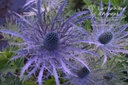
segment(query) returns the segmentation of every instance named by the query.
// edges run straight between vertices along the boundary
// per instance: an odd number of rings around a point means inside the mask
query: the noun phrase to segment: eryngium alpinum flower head
[[[122,21],[123,14],[125,11],[126,7],[124,8],[122,8],[121,12],[117,15],[112,15],[111,11],[112,9],[110,4],[110,0],[109,1],[107,9],[107,12],[104,11],[105,7],[103,7],[103,5],[102,1],[100,5],[101,9],[99,9],[100,15],[100,17],[96,17],[96,15],[94,15],[92,11],[90,11],[91,13],[92,19],[91,17],[92,27],[92,33],[90,33],[90,35],[86,42],[92,44],[93,44],[97,47],[97,51],[102,51],[102,54],[101,52],[99,53],[104,55],[104,58],[103,65],[106,61],[108,56],[109,57],[110,57],[114,55],[116,56],[120,54],[120,53],[124,53],[128,54],[128,49],[127,51],[126,47],[128,44],[128,31],[125,30],[128,28],[128,24],[123,24]]]
[[[84,66],[84,65],[76,61],[72,61],[72,63],[74,67],[74,68],[71,69],[71,70],[74,75],[63,76],[65,77],[63,78],[67,81],[63,84],[66,85],[94,85],[94,82],[91,77],[96,75],[92,75],[92,69],[91,72],[89,66],[88,68],[89,64],[88,66]]]
[[[37,14],[36,18],[33,16],[27,18],[23,16],[21,16],[15,13],[16,21],[17,19],[20,25],[20,29],[19,33],[13,31],[1,29],[0,31],[6,33],[22,38],[24,41],[24,42],[19,44],[22,46],[20,50],[16,51],[17,55],[10,59],[13,60],[19,58],[24,58],[24,56],[27,60],[27,62],[25,65],[22,69],[20,76],[20,78],[22,78],[26,70],[30,69],[29,70],[28,74],[24,77],[25,80],[33,74],[37,73],[38,71],[38,76],[37,81],[39,85],[42,85],[43,79],[48,78],[46,77],[48,76],[44,75],[44,71],[47,71],[47,74],[53,75],[55,77],[56,85],[60,85],[59,81],[59,77],[57,73],[58,70],[60,70],[65,73],[67,73],[71,75],[73,75],[70,70],[71,67],[69,59],[71,58],[80,62],[86,66],[77,56],[80,54],[86,52],[77,46],[79,46],[79,43],[75,43],[78,41],[82,38],[82,33],[77,28],[76,24],[80,22],[89,18],[89,16],[82,16],[85,15],[89,12],[87,11],[85,11],[79,12],[66,19],[66,18],[63,13],[63,9],[67,2],[67,0],[65,0],[63,4],[58,11],[55,17],[51,17],[46,15],[45,12],[40,12],[41,8],[40,4],[41,2],[42,1],[38,0],[37,5],[37,10],[39,10],[35,13]]]

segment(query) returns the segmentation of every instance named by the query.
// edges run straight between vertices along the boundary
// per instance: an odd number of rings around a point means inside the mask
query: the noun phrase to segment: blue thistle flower
[[[109,0],[107,12],[104,12],[103,9],[103,5],[101,1],[100,7],[101,5],[101,9],[98,11],[100,11],[100,15],[99,19],[90,11],[92,18],[91,17],[92,27],[92,34],[91,32],[88,38],[85,42],[87,42],[87,43],[95,45],[97,48],[96,52],[97,51],[101,51],[99,53],[104,55],[104,60],[102,65],[102,67],[107,60],[107,57],[110,57],[115,55],[116,56],[120,55],[120,53],[128,54],[128,49],[126,49],[126,47],[128,44],[128,32],[125,30],[128,28],[128,24],[124,24],[120,21],[122,20],[123,14],[125,11],[126,7],[124,7],[122,11],[116,16],[112,15],[111,17],[110,12],[111,14],[110,0]],[[102,15],[103,14],[105,15]],[[101,52],[102,51],[102,54]]]
[[[89,76],[87,75],[91,72],[85,67],[81,68],[77,73],[77,75],[79,78],[83,78],[87,76]]]
[[[86,67],[82,67],[77,73],[76,71],[76,76],[70,76],[69,81],[64,84],[67,85],[84,85],[82,84],[87,85],[94,85],[94,82],[90,79],[89,79],[88,75],[89,77],[90,72]]]
[[[59,42],[58,33],[52,32],[51,32],[47,34],[46,35],[44,39],[44,43],[43,41],[44,46],[48,51],[52,51],[57,50]]]
[[[72,76],[73,75],[68,75],[64,76],[64,79],[66,79],[66,83],[65,81],[64,85],[94,85],[94,82],[91,77],[92,75],[92,74],[88,66],[84,66],[81,64],[74,61],[73,61],[72,65],[74,63],[75,64],[71,71],[72,71],[74,75]]]
[[[24,79],[26,80],[27,79],[33,74],[35,74],[37,70],[39,71],[37,81],[39,85],[42,85],[43,79],[46,79],[47,77],[48,76],[44,76],[44,71],[47,70],[48,71],[48,75],[52,75],[55,77],[56,85],[60,85],[59,81],[59,77],[57,73],[58,70],[63,72],[67,74],[73,75],[71,71],[69,70],[73,67],[70,63],[69,59],[71,58],[80,62],[86,67],[87,66],[83,61],[76,57],[79,56],[77,55],[87,52],[89,52],[84,50],[79,47],[80,42],[79,44],[77,41],[81,40],[83,32],[82,34],[79,28],[78,30],[76,24],[78,24],[84,20],[85,20],[91,17],[87,16],[81,16],[88,13],[88,11],[85,11],[79,12],[66,19],[65,18],[63,13],[63,9],[67,2],[67,0],[65,0],[63,4],[58,11],[55,17],[55,18],[47,16],[45,13],[45,11],[43,12],[41,12],[41,0],[38,0],[37,5],[37,9],[38,11],[36,12],[37,16],[36,17],[38,18],[34,18],[35,16],[30,17],[26,19],[25,17],[15,13],[16,16],[15,17],[18,21],[20,25],[20,29],[19,33],[9,30],[1,29],[0,31],[4,33],[10,34],[14,36],[22,38],[25,41],[19,44],[22,46],[21,49],[16,51],[17,55],[11,58],[11,60],[13,60],[19,58],[24,58],[24,56],[27,60],[27,62],[25,65],[22,69],[20,76],[20,78],[22,78],[26,70],[27,71],[30,67],[31,69],[25,77]],[[29,57],[26,56],[30,55],[29,56]],[[43,13],[43,18],[42,16]]]

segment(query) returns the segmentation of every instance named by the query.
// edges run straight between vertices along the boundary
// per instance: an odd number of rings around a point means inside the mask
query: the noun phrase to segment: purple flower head
[[[76,76],[70,76],[68,80],[70,80],[64,84],[67,85],[84,85],[82,84],[87,85],[93,85],[93,82],[90,78],[89,80],[88,74],[89,76],[90,72],[86,67],[83,67],[76,72]]]
[[[94,45],[98,48],[97,49],[96,51],[101,52],[99,53],[104,55],[104,60],[102,66],[107,61],[107,57],[110,57],[115,55],[116,56],[120,54],[121,53],[123,53],[128,54],[128,49],[126,49],[126,47],[128,44],[128,32],[126,30],[128,26],[128,24],[123,24],[122,21],[123,14],[126,8],[127,7],[122,8],[122,11],[117,15],[116,16],[111,14],[111,9],[112,11],[110,4],[110,0],[109,1],[107,9],[107,12],[106,12],[102,9],[104,9],[102,2],[101,1],[100,7],[101,5],[101,9],[99,9],[100,13],[100,17],[97,18],[94,14],[90,11],[92,18],[91,17],[92,27],[92,33],[90,33],[90,35],[86,42]]]
[[[0,31],[4,33],[10,34],[21,38],[25,41],[21,43],[20,42],[21,49],[16,51],[17,55],[11,58],[11,60],[13,60],[19,58],[24,58],[24,56],[27,60],[27,62],[22,69],[20,76],[21,79],[26,71],[29,70],[28,74],[26,75],[24,79],[26,80],[27,79],[33,74],[35,75],[38,71],[38,76],[37,81],[39,85],[42,85],[43,79],[45,79],[49,76],[46,76],[48,75],[52,75],[55,77],[56,85],[60,85],[59,81],[59,77],[57,71],[61,71],[64,73],[68,74],[73,75],[71,71],[69,70],[74,66],[69,64],[72,63],[68,60],[71,58],[74,60],[76,60],[82,64],[86,67],[87,65],[82,61],[78,58],[78,55],[83,53],[88,52],[80,48],[79,45],[80,43],[76,42],[81,40],[83,36],[82,37],[83,32],[82,34],[79,28],[78,30],[76,24],[79,24],[80,22],[89,18],[88,16],[83,16],[81,15],[85,15],[89,12],[87,11],[85,11],[79,12],[75,14],[68,18],[65,17],[63,11],[63,9],[67,2],[67,0],[65,0],[63,4],[60,8],[54,18],[53,16],[51,17],[46,15],[45,11],[43,12],[39,11],[41,10],[41,0],[38,0],[37,5],[37,13],[36,11],[34,12],[38,15],[36,16],[27,17],[21,16],[15,13],[16,16],[15,17],[18,21],[20,25],[20,29],[19,33],[13,31],[1,29]],[[45,70],[47,73],[47,75],[46,75],[44,75]]]
[[[84,85],[82,84],[87,85],[93,85],[94,83],[91,77],[92,74],[89,68],[87,67],[89,66],[84,66],[81,64],[73,61],[73,63],[72,63],[74,66],[75,67],[70,70],[72,71],[74,75],[68,75],[67,77],[67,75],[63,78],[66,79],[66,83],[65,81],[64,85]]]
[[[83,67],[76,73],[77,77],[81,78],[81,79],[89,75],[90,71],[86,68],[88,67]]]

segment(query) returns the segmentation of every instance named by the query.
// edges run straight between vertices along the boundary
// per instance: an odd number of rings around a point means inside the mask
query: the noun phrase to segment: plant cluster
[[[32,9],[28,12],[23,12],[22,15],[12,11],[12,17],[7,20],[5,25],[1,27],[0,31],[2,35],[0,42],[7,40],[6,41],[6,46],[1,46],[0,59],[0,84],[3,85],[64,85],[127,85],[128,81],[128,56],[127,58],[128,52],[128,24],[126,20],[127,15],[125,15],[125,10],[126,12],[127,7],[120,7],[117,11],[115,6],[113,5],[113,1],[107,0],[107,3],[101,0],[100,2],[96,2],[92,0],[90,1],[86,0],[82,0],[82,2],[76,1],[72,2],[76,5],[73,7],[69,6],[71,3],[71,1],[65,0],[26,0],[26,4],[22,8],[28,8]],[[82,6],[78,6],[78,2],[82,4]],[[72,10],[75,9],[75,11]]]

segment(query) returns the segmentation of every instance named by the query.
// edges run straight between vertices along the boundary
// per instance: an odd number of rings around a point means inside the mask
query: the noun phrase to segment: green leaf
[[[35,82],[29,81],[30,82],[26,81],[23,85],[37,85]]]
[[[0,79],[0,85],[22,85],[22,81],[20,81],[19,77],[11,76],[13,75],[7,75],[5,74],[1,76]]]
[[[54,78],[53,76],[51,79],[46,80],[44,85],[56,85]]]
[[[15,60],[14,61],[14,67],[18,68],[19,69],[24,66],[24,59],[17,59]]]
[[[0,57],[0,69],[3,69],[7,63],[8,61],[8,59],[1,56]]]
[[[87,5],[91,5],[92,4],[90,0],[83,0],[85,4],[86,3]]]

